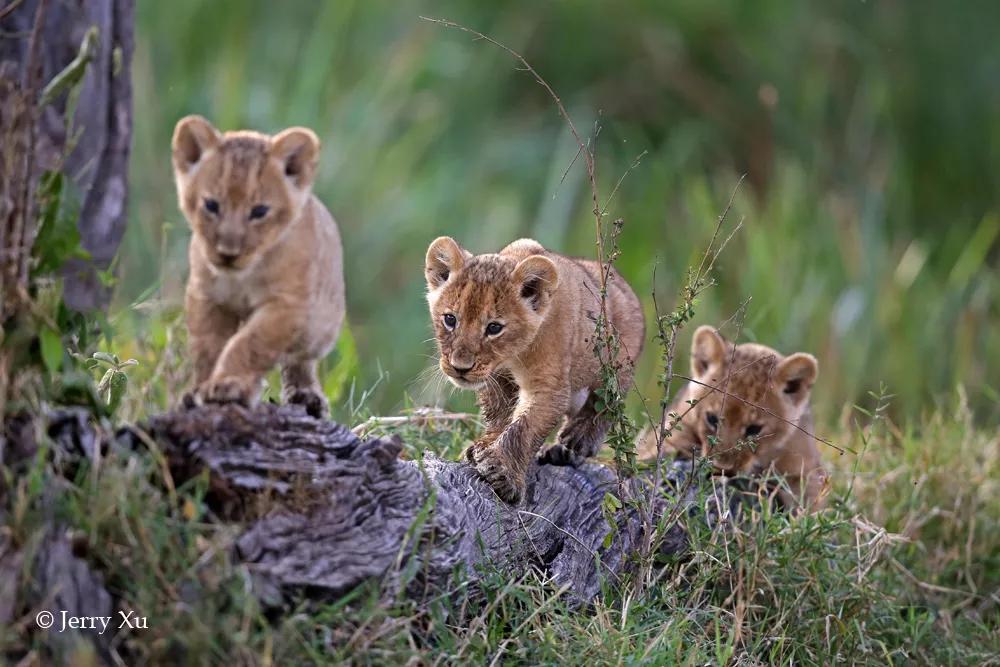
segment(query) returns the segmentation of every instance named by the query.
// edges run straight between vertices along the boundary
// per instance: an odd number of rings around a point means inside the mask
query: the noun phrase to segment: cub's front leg
[[[610,427],[610,422],[596,407],[597,398],[592,390],[578,413],[568,418],[557,436],[557,442],[550,446],[539,458],[539,462],[544,464],[580,466],[586,459],[595,455],[599,450]]]
[[[288,349],[294,345],[306,320],[305,314],[299,309],[288,308],[280,304],[268,304],[258,309],[226,343],[210,377],[199,386],[198,393],[207,402],[237,402],[248,406],[256,401],[262,377],[273,368]]]
[[[485,387],[479,390],[477,400],[486,429],[482,436],[465,451],[466,456],[471,463],[475,463],[475,450],[484,448],[495,442],[511,422],[511,418],[518,402],[519,389],[516,383],[508,373],[499,373],[490,377]]]
[[[323,392],[318,375],[318,359],[309,359],[283,364],[281,372],[282,378],[282,397],[285,403],[302,405],[310,416],[319,419],[326,417],[329,407],[328,400]]]
[[[567,389],[537,389],[529,392],[522,389],[510,423],[494,441],[474,450],[474,466],[484,480],[490,484],[501,499],[512,505],[519,504],[524,495],[526,473],[546,437],[554,430],[569,407],[569,397]]]
[[[235,315],[217,304],[188,293],[185,300],[185,312],[188,331],[188,346],[193,362],[194,380],[193,387],[197,390],[211,375],[226,344],[238,329],[239,321]],[[187,406],[194,405],[194,393],[187,393],[182,400]]]

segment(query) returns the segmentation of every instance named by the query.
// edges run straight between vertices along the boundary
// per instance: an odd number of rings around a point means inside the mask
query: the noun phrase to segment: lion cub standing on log
[[[516,505],[524,495],[526,471],[548,435],[562,423],[556,443],[543,454],[543,462],[576,465],[597,452],[610,425],[596,407],[593,390],[601,386],[601,367],[594,351],[595,320],[600,310],[600,265],[596,262],[569,258],[545,250],[538,242],[527,239],[516,241],[496,254],[472,255],[447,236],[436,239],[427,250],[425,267],[430,311],[440,353],[440,368],[456,387],[476,390],[487,432],[466,451],[469,460],[503,500]],[[619,275],[612,271],[608,280],[606,305],[610,324],[620,334],[620,383],[625,390],[632,382],[633,367],[644,342],[644,317],[637,296]]]
[[[191,272],[186,291],[186,316],[196,383],[195,398],[210,402],[238,402],[249,405],[257,399],[262,377],[278,363],[282,369],[283,399],[303,405],[316,418],[326,413],[327,403],[317,377],[317,363],[335,344],[344,318],[345,305],[341,239],[335,221],[311,191],[321,146],[314,132],[304,128],[290,128],[273,137],[249,131],[221,133],[203,118],[189,115],[176,125],[172,145],[172,157],[180,207],[194,231],[189,250]]]
[[[788,508],[798,508],[800,498],[814,511],[822,506],[828,482],[814,438],[809,435],[814,425],[809,404],[811,388],[818,374],[818,363],[811,354],[797,353],[786,357],[766,346],[749,343],[736,345],[723,339],[713,327],[701,326],[694,333],[691,356],[692,380],[675,401],[670,412],[683,416],[681,422],[664,441],[664,453],[672,449],[683,456],[701,455],[709,458],[717,468],[728,473],[760,474],[770,469],[787,480],[790,492],[782,490],[781,499]],[[651,432],[639,446],[639,459],[656,459],[656,435]]]

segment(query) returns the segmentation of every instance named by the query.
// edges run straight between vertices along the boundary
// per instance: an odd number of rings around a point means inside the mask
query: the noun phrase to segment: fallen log
[[[379,580],[389,593],[425,591],[444,586],[458,573],[475,581],[484,567],[519,572],[534,566],[581,603],[595,597],[604,582],[615,585],[634,567],[647,525],[669,517],[695,517],[713,524],[736,510],[741,500],[720,484],[708,485],[716,491],[706,495],[704,483],[690,483],[691,463],[668,462],[652,495],[653,473],[625,481],[626,496],[653,497],[645,521],[638,507],[626,503],[610,520],[605,511],[605,494],[620,492],[614,471],[596,463],[579,467],[537,466],[528,474],[526,499],[516,508],[503,503],[466,463],[445,461],[429,453],[420,460],[400,460],[401,441],[384,438],[360,439],[343,425],[311,418],[297,406],[262,405],[252,410],[229,404],[173,412],[150,419],[139,439],[162,450],[176,485],[207,471],[211,486],[206,501],[221,518],[245,522],[247,528],[236,544],[236,556],[249,565],[267,598],[279,593],[308,591],[310,597],[335,597],[366,581]],[[661,533],[660,554],[681,554],[688,543],[682,522],[677,521]]]

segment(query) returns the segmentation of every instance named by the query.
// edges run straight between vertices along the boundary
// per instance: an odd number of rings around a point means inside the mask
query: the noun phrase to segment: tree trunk
[[[311,596],[336,596],[365,581],[379,578],[388,591],[415,594],[445,585],[459,569],[475,581],[479,566],[489,564],[515,572],[532,566],[544,571],[581,603],[591,600],[604,582],[614,585],[633,567],[646,527],[638,509],[627,506],[614,513],[612,526],[605,513],[605,494],[619,492],[615,474],[605,466],[591,463],[581,467],[536,466],[529,474],[525,501],[516,508],[503,503],[467,464],[442,460],[428,453],[422,461],[400,460],[401,442],[390,439],[360,440],[342,425],[310,418],[298,408],[263,405],[252,411],[236,406],[206,407],[154,417],[147,428],[166,455],[177,485],[207,469],[211,483],[210,504],[223,518],[245,521],[247,528],[237,544],[237,556],[252,566],[264,593],[308,590]],[[705,485],[689,483],[690,463],[666,463],[647,518],[654,524],[665,516],[700,515],[711,523],[735,508],[738,498],[723,489],[699,505],[698,492]],[[658,549],[665,554],[680,554],[686,547],[685,529],[675,520]],[[628,495],[650,497],[653,473],[626,482]]]
[[[90,259],[72,259],[63,267],[65,303],[72,308],[83,311],[104,308],[111,292],[99,278],[99,272],[108,268],[119,246],[126,225],[127,167],[131,136],[132,93],[129,67],[133,49],[133,0],[89,0],[82,2],[63,0],[7,0],[0,12],[6,12],[0,19],[0,78],[4,79],[0,90],[13,88],[30,108],[27,120],[32,124],[30,140],[19,145],[29,153],[16,159],[28,161],[27,170],[17,176],[28,181],[20,213],[28,219],[21,250],[30,253],[34,233],[32,193],[38,178],[44,170],[60,169],[72,181],[80,202],[78,225],[82,247],[90,253]],[[69,128],[66,122],[68,91],[63,91],[42,109],[34,108],[41,89],[75,60],[85,35],[92,27],[97,29],[97,47],[83,75],[78,102]],[[4,182],[10,180],[11,173],[5,168],[0,176]],[[6,218],[9,212],[0,201],[0,210]],[[2,102],[7,107],[7,91]]]

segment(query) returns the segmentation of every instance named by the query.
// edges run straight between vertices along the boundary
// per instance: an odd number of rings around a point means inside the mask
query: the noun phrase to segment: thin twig
[[[25,98],[29,105],[27,112],[29,126],[27,136],[23,190],[20,194],[23,203],[19,234],[12,234],[9,243],[12,250],[19,248],[17,284],[23,288],[27,287],[32,246],[35,240],[34,201],[35,192],[34,183],[34,158],[38,129],[38,120],[41,109],[35,104],[42,74],[42,66],[41,51],[45,21],[48,9],[48,0],[40,0],[37,8],[22,75]]]
[[[803,428],[796,423],[777,414],[764,406],[760,405],[724,390],[716,386],[710,385],[678,373],[676,377],[707,388],[714,392],[718,392],[722,393],[727,397],[731,397],[746,405],[762,411],[771,416],[793,427],[813,439],[826,445],[831,447],[840,453],[848,452],[852,454],[857,454],[854,450],[846,446],[839,446]]]
[[[640,154],[635,157],[630,165],[622,174],[612,190],[601,212],[602,216],[606,215],[612,201],[619,190],[625,179],[630,173],[640,165],[642,158],[648,154],[648,150],[643,150]]]
[[[351,429],[355,435],[361,436],[380,426],[398,426],[410,424],[423,425],[434,422],[476,421],[477,416],[469,413],[458,413],[442,412],[427,408],[415,410],[413,414],[383,417],[372,417]]]
[[[893,566],[919,587],[935,592],[956,595],[961,595],[971,599],[984,599],[983,596],[973,592],[941,586],[922,581],[894,557],[889,559]]]
[[[23,0],[14,0],[0,11],[0,20],[5,18],[14,11],[17,7],[23,3]]]
[[[518,509],[516,511],[520,514],[526,514],[544,520],[556,529],[574,540],[588,552],[592,555],[597,563],[601,563],[600,556],[590,547],[578,537],[572,533],[559,526],[549,518],[531,511]],[[620,577],[611,569],[606,567],[608,573],[612,574],[617,581],[621,583]]]
[[[671,397],[676,349],[679,333],[698,296],[707,286],[706,279],[721,251],[726,247],[733,236],[742,226],[742,220],[722,243],[705,269],[705,263],[723,227],[745,177],[743,174],[734,187],[726,206],[718,218],[712,237],[693,280],[689,277],[689,282],[682,291],[684,298],[682,318],[669,318],[669,334],[665,328],[668,317],[661,315],[655,289],[655,265],[652,295],[659,339],[664,346],[664,392],[661,402],[661,410],[659,422],[652,427],[656,448],[656,461],[653,484],[647,501],[651,507],[662,474],[664,440],[694,407],[692,403],[684,413],[676,416],[667,428],[666,423],[672,406]],[[652,528],[648,526],[644,540],[644,550],[647,555],[652,554],[653,542]],[[693,483],[696,466],[692,466],[692,474],[687,477],[679,497],[684,497]],[[671,512],[667,525],[671,525],[679,516],[681,505],[678,501]]]

